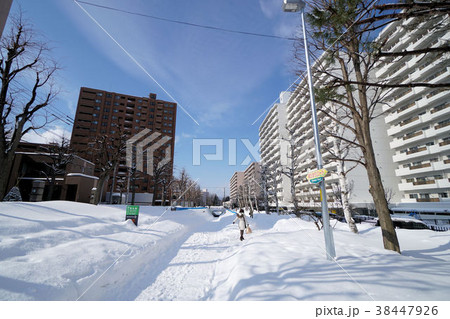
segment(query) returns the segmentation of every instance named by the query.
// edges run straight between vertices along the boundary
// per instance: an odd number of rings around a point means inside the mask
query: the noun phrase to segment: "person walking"
[[[244,230],[246,229],[247,225],[246,218],[245,220],[244,210],[242,209],[241,208],[239,212],[238,212],[236,217],[232,224],[235,224],[237,220],[238,221],[238,225],[240,232],[240,239],[241,241],[244,240],[243,234],[244,236]]]

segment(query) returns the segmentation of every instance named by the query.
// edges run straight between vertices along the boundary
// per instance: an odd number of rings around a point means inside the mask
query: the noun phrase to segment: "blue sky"
[[[147,96],[150,92],[155,93],[159,99],[174,100],[179,104],[176,131],[175,158],[176,175],[178,170],[184,167],[201,186],[219,194],[224,190],[216,187],[228,187],[230,178],[234,171],[242,171],[247,166],[241,165],[251,153],[241,139],[247,139],[254,146],[258,141],[258,129],[264,116],[255,121],[278,97],[280,92],[287,89],[296,78],[292,69],[292,41],[223,32],[172,23],[80,4],[92,17],[88,16],[73,0],[14,0],[10,14],[17,12],[19,7],[37,30],[46,36],[52,48],[52,56],[58,61],[62,68],[58,75],[58,82],[61,92],[55,104],[62,112],[74,116],[80,87],[84,86],[138,96]],[[234,0],[228,1],[186,0],[92,0],[88,2],[153,16],[228,29],[287,37],[295,36],[300,19],[298,14],[282,13],[281,0]],[[219,139],[223,141],[223,160],[207,160],[202,154],[200,165],[193,165],[193,139]],[[44,137],[52,136],[46,130],[69,136],[72,128],[61,122],[54,122],[39,133]],[[229,139],[236,140],[236,164],[229,164]],[[215,153],[215,146],[202,146],[201,154]],[[24,139],[37,142],[41,137],[31,134]],[[119,43],[135,60],[131,59],[118,45]],[[117,42],[113,41],[104,31],[108,32]],[[100,28],[93,20],[94,18],[104,29]]]

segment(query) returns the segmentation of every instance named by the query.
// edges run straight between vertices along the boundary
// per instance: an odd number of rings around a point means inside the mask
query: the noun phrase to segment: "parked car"
[[[368,220],[373,220],[374,218],[370,216],[364,215],[354,215],[353,218],[356,223],[360,223]]]
[[[423,221],[412,218],[392,217],[392,220],[395,228],[410,229],[429,229],[428,225],[423,222]],[[380,226],[379,220],[377,220],[376,226]]]

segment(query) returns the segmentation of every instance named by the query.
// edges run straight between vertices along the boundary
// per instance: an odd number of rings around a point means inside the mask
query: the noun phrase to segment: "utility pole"
[[[318,170],[322,169],[323,167],[318,126],[316,106],[315,103],[313,79],[312,78],[308,43],[305,22],[304,10],[306,4],[304,0],[284,0],[283,9],[286,12],[300,12],[301,16],[306,64],[311,108],[311,113],[316,153],[317,164]],[[334,241],[332,230],[330,225],[326,193],[325,180],[320,181],[320,193],[322,205],[322,216],[324,233],[327,259],[332,261],[336,256]]]

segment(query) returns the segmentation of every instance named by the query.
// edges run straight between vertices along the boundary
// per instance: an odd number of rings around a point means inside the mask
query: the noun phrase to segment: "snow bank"
[[[0,300],[75,300],[79,299],[110,300],[129,299],[129,288],[139,284],[139,274],[151,270],[160,257],[168,253],[170,247],[183,240],[186,233],[194,231],[195,226],[213,218],[202,212],[184,212],[175,216],[173,212],[162,207],[141,207],[138,228],[129,220],[125,222],[125,206],[97,206],[80,203],[55,201],[38,203],[0,203]],[[95,281],[95,286],[86,291]],[[112,267],[103,275],[107,268]]]

